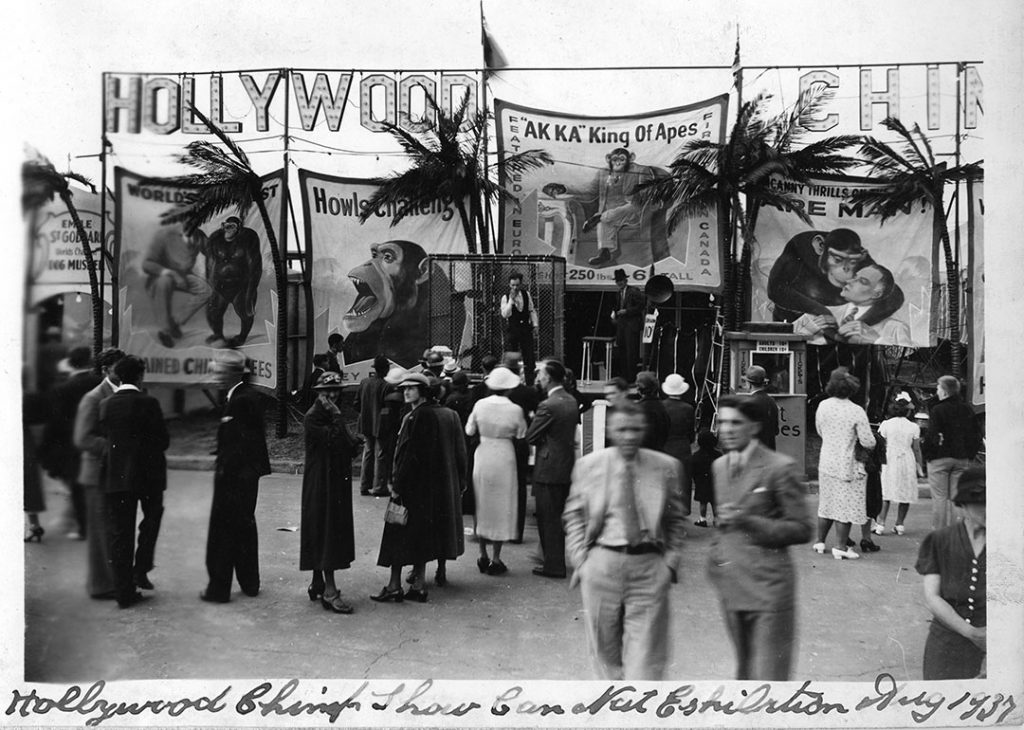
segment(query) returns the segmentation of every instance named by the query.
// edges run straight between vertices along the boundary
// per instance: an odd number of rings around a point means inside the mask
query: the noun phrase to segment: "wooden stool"
[[[610,377],[613,348],[615,337],[594,337],[583,337],[583,352],[581,368],[581,380],[588,382],[592,382],[592,350],[595,343],[599,344],[604,342],[605,350],[605,363],[608,376]]]

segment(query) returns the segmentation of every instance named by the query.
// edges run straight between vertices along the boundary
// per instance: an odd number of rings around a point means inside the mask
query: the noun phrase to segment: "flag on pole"
[[[734,57],[732,64],[732,74],[734,78],[734,87],[739,89],[740,85],[741,66],[740,53],[740,42],[739,27],[737,24],[736,41]]]
[[[506,67],[508,64],[506,57],[498,44],[493,38],[490,32],[484,15],[482,1],[480,5],[481,29],[481,38],[485,68],[489,70],[497,70]]]

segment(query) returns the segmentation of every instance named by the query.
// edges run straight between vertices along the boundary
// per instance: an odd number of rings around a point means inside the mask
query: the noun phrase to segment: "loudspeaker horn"
[[[655,304],[660,304],[669,300],[673,294],[674,288],[672,280],[664,274],[659,274],[650,278],[645,286],[645,295],[648,300]]]

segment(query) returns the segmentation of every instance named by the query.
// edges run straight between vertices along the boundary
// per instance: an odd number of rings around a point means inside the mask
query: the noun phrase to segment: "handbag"
[[[398,525],[406,525],[408,520],[408,511],[406,507],[393,500],[388,503],[385,514],[385,522]]]

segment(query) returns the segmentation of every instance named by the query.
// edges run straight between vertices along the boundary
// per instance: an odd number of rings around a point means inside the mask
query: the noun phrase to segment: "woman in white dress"
[[[920,448],[920,427],[911,418],[915,408],[909,397],[903,394],[890,407],[890,417],[879,426],[879,433],[886,441],[886,463],[882,465],[881,474],[882,495],[884,502],[873,532],[880,535],[884,533],[884,528],[891,502],[898,504],[896,522],[892,532],[900,536],[905,532],[904,523],[910,504],[916,503],[918,495],[917,477],[924,475],[922,456]]]
[[[861,556],[847,545],[852,524],[863,524],[867,521],[866,508],[866,489],[867,475],[862,463],[855,458],[855,443],[871,450],[876,444],[865,410],[848,399],[861,387],[859,380],[842,367],[833,370],[825,391],[830,397],[819,405],[816,415],[816,426],[822,442],[818,468],[819,476],[818,541],[812,548],[819,553],[825,553],[826,538],[834,522],[836,526],[837,546],[831,549],[834,559],[856,559]]]
[[[507,572],[507,568],[500,558],[503,542],[516,538],[518,484],[514,440],[525,436],[527,426],[521,409],[503,394],[520,384],[519,377],[508,368],[496,366],[486,378],[485,383],[492,394],[475,403],[466,425],[466,433],[471,436],[479,434],[480,442],[475,452],[472,477],[476,509],[476,534],[480,548],[480,556],[477,562],[479,570],[490,575],[499,575]],[[492,546],[492,555],[488,557],[487,546]]]

